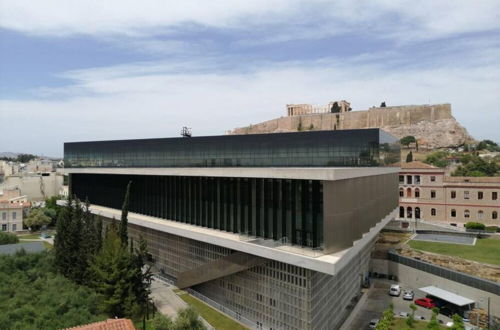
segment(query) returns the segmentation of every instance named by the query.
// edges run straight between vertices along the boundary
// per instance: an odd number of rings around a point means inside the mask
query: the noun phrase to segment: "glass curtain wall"
[[[83,200],[88,199],[93,204],[117,209],[121,209],[127,183],[132,180],[129,210],[136,213],[255,237],[277,240],[296,245],[315,248],[320,248],[323,243],[323,186],[320,180],[302,180],[247,178],[127,175],[83,174],[71,174],[71,193]]]
[[[304,167],[315,166],[319,167],[332,166],[378,166],[399,162],[399,144],[397,139],[376,129],[324,131],[243,135],[212,136],[202,137],[132,140],[64,143],[65,167],[233,167],[288,167],[299,166]]]

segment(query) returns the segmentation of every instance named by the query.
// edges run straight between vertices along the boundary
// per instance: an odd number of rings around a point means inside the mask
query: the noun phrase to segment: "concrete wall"
[[[388,174],[334,181],[324,181],[323,185],[324,203],[324,231],[325,253],[330,253],[350,247],[354,241],[361,238],[361,236],[398,206],[397,187],[398,175],[394,173]]]
[[[500,296],[459,283],[404,265],[392,261],[380,259],[371,259],[371,272],[376,272],[382,274],[398,275],[398,281],[404,286],[405,284],[414,288],[419,288],[427,286],[436,286],[443,289],[471,299],[476,301],[476,306],[487,310],[488,296],[490,299],[490,308],[491,314],[497,317],[500,317]]]
[[[6,176],[5,181],[0,189],[5,188],[19,188],[21,195],[27,195],[30,201],[38,201],[46,199],[44,198],[58,195],[63,183],[63,176],[51,172],[49,176],[29,175],[23,176],[19,175],[7,177]],[[43,193],[41,186],[41,180],[43,180]]]

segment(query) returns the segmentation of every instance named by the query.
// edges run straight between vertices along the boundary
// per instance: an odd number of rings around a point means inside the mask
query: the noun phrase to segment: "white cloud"
[[[500,67],[494,63],[478,67],[450,66],[428,69],[418,69],[414,68],[394,71],[356,61],[339,63],[324,60],[317,63],[305,66],[299,63],[271,67],[263,67],[250,73],[188,73],[182,74],[169,72],[165,63],[153,63],[69,72],[65,75],[74,81],[74,85],[66,89],[51,90],[51,99],[26,100],[0,100],[0,122],[10,124],[3,127],[2,136],[19,136],[20,132],[29,132],[26,137],[13,140],[0,139],[0,149],[29,152],[42,152],[52,155],[61,155],[63,141],[158,137],[177,136],[181,127],[186,125],[192,127],[195,135],[223,134],[226,130],[282,116],[287,103],[305,103],[324,104],[331,100],[342,98],[352,102],[354,109],[364,109],[384,101],[390,105],[436,103],[452,103],[453,111],[458,120],[477,138],[489,138],[500,142],[500,137],[497,124],[500,119],[499,97],[500,83],[496,77],[500,76]]]
[[[270,30],[274,31],[264,39],[279,41],[295,39],[318,37],[353,30],[359,30],[385,37],[392,37],[402,41],[412,41],[416,39],[430,39],[474,32],[495,30],[500,28],[500,2],[496,0],[468,1],[464,0],[441,0],[403,1],[381,0],[376,1],[346,0],[329,1],[319,0],[246,0],[234,1],[222,0],[206,2],[193,0],[175,1],[153,0],[108,0],[104,1],[56,0],[35,1],[25,0],[0,0],[0,27],[36,35],[66,36],[76,34],[84,34],[102,37],[104,35],[153,36],[159,33],[175,33],[181,26],[185,29],[191,26],[233,29],[244,31]]]

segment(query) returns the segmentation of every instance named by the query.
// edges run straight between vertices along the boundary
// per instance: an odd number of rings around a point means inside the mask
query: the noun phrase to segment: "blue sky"
[[[438,103],[451,103],[454,115],[475,138],[500,140],[500,2],[496,1],[354,1],[291,1],[271,0],[203,2],[187,0],[183,1],[56,1],[0,0],[0,120],[3,136],[0,140],[0,151],[27,152],[61,157],[63,141],[177,136],[183,125],[191,126],[195,135],[222,134],[227,130],[284,115],[286,103],[325,104],[331,100],[347,99],[357,111],[386,101],[390,105]]]

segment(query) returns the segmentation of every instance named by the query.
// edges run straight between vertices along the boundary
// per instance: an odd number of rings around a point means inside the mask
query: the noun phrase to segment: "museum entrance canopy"
[[[64,143],[64,160],[66,168],[111,167],[340,167],[385,166],[398,163],[400,156],[400,147],[398,139],[378,129],[365,129],[359,130],[321,131],[286,133],[212,136],[185,138],[173,138]]]

